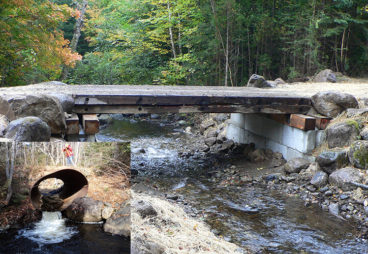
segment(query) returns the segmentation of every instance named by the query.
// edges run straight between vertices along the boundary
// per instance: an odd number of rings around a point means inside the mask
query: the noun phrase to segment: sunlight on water
[[[43,212],[41,221],[35,223],[33,227],[25,229],[19,231],[19,236],[27,238],[40,244],[49,244],[60,243],[71,238],[71,237],[77,233],[76,229],[72,227],[67,227],[65,224],[65,219],[62,218],[61,212]]]

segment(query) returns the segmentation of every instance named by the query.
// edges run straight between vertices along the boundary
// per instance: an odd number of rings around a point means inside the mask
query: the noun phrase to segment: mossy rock
[[[368,141],[363,140],[359,140],[354,142],[353,143],[350,147],[348,155],[349,155],[349,160],[352,165],[358,168],[364,169],[368,169]]]

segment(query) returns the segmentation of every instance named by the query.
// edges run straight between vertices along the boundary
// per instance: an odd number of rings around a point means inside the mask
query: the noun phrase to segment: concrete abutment
[[[284,157],[287,160],[298,157],[303,157],[310,160],[314,160],[311,154],[316,147],[322,143],[324,136],[324,130],[312,130],[306,131],[283,124],[268,118],[261,114],[249,114],[233,113],[227,128],[227,138],[242,144],[254,143],[258,149],[259,148],[270,149],[275,152],[280,152]]]

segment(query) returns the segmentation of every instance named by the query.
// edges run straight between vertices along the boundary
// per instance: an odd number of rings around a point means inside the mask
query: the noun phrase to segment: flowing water
[[[190,204],[190,211],[204,218],[214,232],[228,240],[242,246],[247,246],[260,253],[368,253],[368,243],[354,236],[354,226],[331,215],[314,206],[305,207],[303,202],[296,198],[288,197],[275,191],[270,191],[263,186],[249,186],[242,188],[235,186],[222,187],[208,180],[208,172],[219,166],[205,160],[205,156],[199,152],[195,152],[193,156],[186,156],[186,152],[197,142],[196,138],[179,131],[172,126],[161,126],[158,121],[133,121],[119,117],[99,133],[98,139],[102,141],[123,140],[132,142],[132,169],[139,172],[138,179],[159,187],[158,189],[163,192],[183,196],[185,201]]]
[[[60,212],[43,212],[41,221],[35,223],[26,228],[19,230],[12,230],[6,233],[0,233],[0,253],[11,253],[24,254],[29,253],[42,254],[65,253],[69,254],[80,253],[88,253],[95,254],[106,253],[104,254],[130,253],[130,242],[122,237],[118,236],[113,236],[104,232],[101,224],[76,224],[66,220],[62,216]]]

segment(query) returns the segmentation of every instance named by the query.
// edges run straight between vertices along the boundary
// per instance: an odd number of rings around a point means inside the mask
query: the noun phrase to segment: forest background
[[[28,84],[51,80],[62,80],[71,84],[145,84],[242,86],[246,84],[251,74],[256,73],[271,79],[279,77],[290,80],[312,75],[326,67],[350,76],[366,76],[368,67],[368,4],[366,0],[221,0],[6,0],[0,0],[0,86],[11,86]]]

